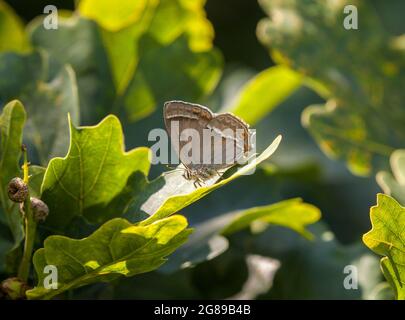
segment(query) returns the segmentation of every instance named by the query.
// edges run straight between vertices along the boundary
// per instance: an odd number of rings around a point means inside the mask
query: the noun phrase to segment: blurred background
[[[195,52],[211,53],[210,28],[214,31],[213,45],[218,56],[207,58],[195,72],[208,87],[201,92],[188,94],[195,89],[178,87],[154,100],[159,102],[152,107],[146,103],[137,110],[132,109],[131,103],[145,97],[141,89],[123,100],[125,113],[118,112],[123,123],[127,150],[140,145],[150,146],[146,132],[155,127],[163,127],[161,116],[162,101],[171,96],[204,104],[216,111],[230,110],[244,118],[257,130],[258,150],[263,151],[279,133],[283,135],[283,142],[275,155],[252,176],[243,177],[182,210],[192,226],[206,230],[214,229],[218,218],[235,211],[297,197],[319,208],[322,213],[321,221],[309,227],[316,237],[310,241],[291,231],[274,225],[261,232],[246,230],[230,236],[225,248],[213,254],[209,261],[198,256],[197,245],[207,245],[204,250],[209,250],[207,234],[200,244],[197,237],[176,253],[161,270],[107,285],[100,284],[76,290],[70,298],[204,298],[355,299],[391,298],[379,269],[379,260],[361,241],[362,235],[370,229],[369,209],[376,203],[376,193],[383,191],[374,178],[378,171],[390,171],[389,156],[393,150],[404,147],[404,115],[402,90],[404,83],[404,42],[399,37],[405,33],[404,1],[353,1],[359,7],[359,30],[345,30],[342,26],[344,1],[291,1],[209,0],[200,7],[183,0],[198,17],[206,15],[209,23],[194,26],[184,19],[185,33],[196,33],[195,42],[189,44]],[[181,81],[175,74],[177,68],[164,65],[166,57],[175,52],[169,63],[173,66],[184,57],[192,66],[201,63],[182,51],[165,51],[152,55],[152,40],[138,45],[152,58],[141,60],[144,73],[152,79],[161,77]],[[49,1],[6,0],[26,24],[42,13]],[[357,291],[343,288],[344,266],[354,264],[360,269],[360,287]],[[51,52],[58,40],[43,37],[31,24],[33,42]],[[154,31],[157,38],[168,39],[172,21],[168,20]],[[52,4],[59,9],[75,10],[75,1],[53,0]],[[65,45],[74,47],[79,38],[73,32],[71,37],[61,33]],[[94,124],[107,113],[102,111],[98,119],[81,114],[81,124]],[[185,256],[199,262],[192,268],[178,269]],[[386,147],[382,152],[366,149],[370,140]],[[333,117],[321,112],[332,105],[338,106]],[[113,34],[120,27],[106,21],[104,27]],[[150,179],[167,169],[157,166],[152,169]],[[201,73],[201,69],[208,69],[215,63],[219,67],[210,74]],[[395,135],[388,129],[397,118]],[[80,78],[81,66],[72,63]],[[388,44],[397,43],[397,49],[386,48]],[[256,106],[262,111],[248,116]],[[166,85],[158,83],[153,90],[157,91]],[[38,151],[31,156],[41,158]],[[269,69],[281,65],[281,69]]]

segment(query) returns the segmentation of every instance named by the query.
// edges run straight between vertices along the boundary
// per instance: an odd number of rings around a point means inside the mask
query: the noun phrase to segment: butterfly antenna
[[[162,173],[162,176],[164,176],[174,173],[184,171],[183,169],[173,169],[175,170],[167,171]]]

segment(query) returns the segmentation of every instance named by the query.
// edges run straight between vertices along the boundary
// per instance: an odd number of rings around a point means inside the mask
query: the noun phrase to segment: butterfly
[[[219,172],[234,165],[248,153],[251,149],[251,133],[247,124],[241,119],[230,113],[222,113],[218,114],[214,113],[208,108],[201,105],[180,101],[169,101],[164,104],[164,119],[165,125],[173,146],[178,155],[181,162],[185,168],[183,176],[188,180],[194,180],[194,187],[200,186],[208,179],[216,175],[220,176]],[[192,154],[190,157],[190,150]]]

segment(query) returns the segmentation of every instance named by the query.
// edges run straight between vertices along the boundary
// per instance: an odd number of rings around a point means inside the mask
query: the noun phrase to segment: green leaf
[[[211,23],[207,18],[204,9],[206,0],[161,0],[158,6],[148,31],[157,41],[163,44],[167,44],[176,40],[180,35],[184,35],[188,38],[190,49],[195,52],[209,51],[213,47],[214,30]]]
[[[140,18],[134,23],[125,28],[118,31],[113,31],[102,28],[102,38],[111,66],[115,85],[117,89],[117,94],[120,95],[125,91],[129,81],[133,78],[135,69],[139,59],[138,53],[139,41],[140,37],[146,32],[150,25],[159,1],[149,0]]]
[[[35,166],[30,165],[29,168],[29,173],[30,177],[29,182],[29,186],[30,196],[40,198],[41,191],[41,187],[43,180],[45,174],[46,168],[38,166],[33,165]]]
[[[231,107],[226,107],[226,110],[229,111],[245,120],[249,125],[254,125],[281,103],[296,90],[297,90],[302,83],[302,76],[298,73],[284,66],[276,66],[267,69],[258,74],[248,82],[244,86],[240,91],[238,97]]]
[[[27,39],[22,21],[20,19],[6,2],[0,0],[0,52],[7,51],[12,51],[21,53],[29,51],[29,43]]]
[[[160,104],[175,97],[190,101],[200,99],[211,92],[219,79],[222,62],[219,52],[213,48],[213,40],[214,34],[212,26],[205,16],[203,6],[205,1],[171,0],[160,1],[150,0],[145,3],[144,7],[137,20],[128,26],[117,31],[113,31],[108,27],[102,29],[103,41],[107,51],[113,72],[115,85],[117,89],[117,105],[124,108],[132,121],[141,119],[151,114]],[[106,16],[95,18],[103,26],[101,19]],[[116,8],[111,8],[111,12],[115,14]]]
[[[190,48],[186,37],[182,36],[167,45],[161,44],[147,34],[139,40],[139,61],[133,77],[129,83],[127,88],[123,96],[123,105],[131,122],[145,117],[153,112],[157,106],[163,104],[166,100],[179,99],[186,101],[194,101],[200,99],[213,90],[220,76],[220,67],[222,63],[221,55],[215,50],[204,52],[193,52]]]
[[[110,115],[96,126],[75,128],[70,121],[70,147],[66,158],[55,158],[51,160],[46,171],[42,188],[42,198],[47,204],[50,210],[50,214],[47,219],[46,224],[54,229],[63,230],[76,217],[82,217],[93,223],[100,223],[120,215],[124,212],[135,193],[140,192],[140,184],[148,173],[150,166],[150,152],[148,148],[137,148],[128,152],[124,152],[123,134],[120,122],[115,116]]]
[[[306,203],[303,203],[301,199],[292,199],[265,206],[253,208],[243,211],[236,215],[231,223],[225,227],[222,233],[228,235],[236,232],[251,225],[252,222],[257,221],[264,222],[267,224],[272,224],[287,227],[299,233],[303,236],[309,239],[313,238],[312,234],[304,228],[308,225],[317,222],[321,216],[320,210],[314,206]]]
[[[66,153],[68,142],[68,126],[66,120],[67,113],[70,113],[72,119],[76,124],[79,120],[79,106],[75,76],[73,70],[68,66],[61,66],[42,52],[34,52],[27,55],[23,55],[12,53],[0,54],[0,103],[17,98],[21,100],[29,116],[26,124],[24,140],[27,145],[31,161],[38,159],[41,164],[46,165],[49,159],[55,156],[60,156]]]
[[[319,222],[309,227],[311,232],[315,235],[314,241],[309,242],[291,231],[274,226],[251,239],[250,246],[258,254],[271,257],[281,261],[281,266],[274,277],[272,286],[267,294],[263,295],[258,299],[290,299],[333,300],[376,299],[376,290],[382,283],[382,278],[378,258],[365,247],[362,243],[358,242],[348,245],[342,245],[335,236],[326,226],[323,222]],[[348,273],[347,266],[354,266],[357,270],[358,290],[347,290],[344,285],[349,274],[353,275],[356,273]]]
[[[390,159],[392,174],[388,172],[382,171],[377,174],[376,178],[378,183],[383,190],[385,194],[389,195],[396,199],[401,205],[405,206],[405,150],[396,150],[391,155]]]
[[[51,56],[55,60],[62,64],[70,64],[76,73],[80,105],[81,119],[82,123],[87,124],[99,121],[110,111],[114,103],[115,95],[115,89],[107,55],[103,44],[100,30],[95,22],[74,15],[70,17],[59,17],[58,29],[50,31],[43,28],[43,18],[36,18],[29,26],[30,37],[34,47],[45,49]]]
[[[110,0],[81,0],[78,7],[80,14],[85,17],[96,21],[104,28],[111,31],[117,31],[139,20],[149,1],[145,0],[140,0],[136,1],[130,0],[122,0],[112,5]]]
[[[281,140],[281,136],[278,136],[267,149],[258,156],[229,176],[217,182],[214,180],[205,182],[209,185],[200,187],[196,189],[192,181],[184,179],[181,173],[173,173],[163,175],[146,185],[141,195],[135,199],[127,213],[131,220],[137,220],[136,214],[140,212],[150,215],[148,219],[142,222],[146,224],[165,217],[177,212],[207,195],[213,191],[241,176],[252,173],[256,166],[270,157],[276,150]]]
[[[20,168],[19,163],[21,155],[21,150],[23,130],[26,118],[26,114],[23,106],[19,101],[15,100],[8,103],[4,108],[0,117],[0,128],[1,132],[0,139],[0,202],[1,206],[0,211],[0,221],[9,227],[13,237],[13,241],[9,243],[2,253],[6,253],[15,248],[20,244],[24,236],[21,217],[17,204],[8,199],[7,187],[10,180],[15,177],[20,176]],[[4,264],[3,259],[0,259],[0,269]]]
[[[314,206],[303,202],[297,198],[278,202],[274,204],[247,209],[234,212],[229,212],[204,221],[194,226],[195,231],[190,237],[189,241],[179,250],[174,254],[170,262],[163,266],[163,272],[172,272],[179,269],[193,266],[204,261],[211,260],[221,254],[228,249],[228,241],[224,236],[228,237],[241,230],[250,227],[254,228],[254,224],[258,225],[260,223],[265,225],[260,225],[260,231],[264,231],[268,224],[282,226],[291,229],[308,239],[313,239],[313,235],[306,229],[307,225],[317,222],[321,216],[320,210]],[[257,227],[254,233],[258,233]]]
[[[27,292],[28,299],[49,299],[67,290],[96,282],[108,282],[123,276],[129,277],[156,269],[165,262],[164,258],[185,242],[191,230],[187,229],[187,220],[182,216],[176,215],[153,223],[147,226],[134,225],[123,219],[117,218],[109,221],[88,237],[80,240],[76,240],[61,236],[49,236],[44,243],[44,247],[36,252],[33,259],[38,278],[38,286]],[[47,264],[57,266],[58,274],[58,286],[56,290],[44,288],[44,268]]]
[[[405,208],[388,195],[377,194],[377,205],[371,208],[370,212],[370,216],[372,227],[370,231],[363,235],[363,240],[366,246],[378,254],[384,256],[381,260],[381,265],[384,275],[395,292],[396,299],[405,300],[405,231],[404,227],[405,223]]]
[[[336,2],[325,2],[313,0],[305,1],[294,0],[290,1],[262,0],[263,8],[272,19],[266,19],[258,25],[258,35],[260,40],[272,50],[274,56],[283,58],[278,60],[301,72],[305,76],[310,77],[322,85],[322,92],[329,92],[327,104],[308,107],[303,113],[302,120],[324,152],[330,157],[345,160],[350,170],[355,174],[364,176],[387,168],[388,158],[393,151],[404,146],[405,134],[405,113],[401,102],[405,100],[404,86],[405,82],[405,68],[404,49],[394,45],[394,41],[374,7],[367,1],[356,1],[356,6],[361,15],[361,27],[355,31],[347,31],[341,24],[347,16],[342,9],[353,2],[347,0]]]

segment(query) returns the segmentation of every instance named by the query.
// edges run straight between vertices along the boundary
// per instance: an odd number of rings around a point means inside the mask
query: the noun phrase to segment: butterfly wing
[[[249,138],[250,137],[249,126],[244,121],[230,113],[224,113],[222,114],[214,115],[213,119],[206,125],[212,131],[213,137],[212,141],[208,142],[212,144],[211,156],[213,168],[217,170],[227,168],[233,165],[247,153],[251,148]]]
[[[188,103],[180,101],[171,101],[164,104],[164,118],[166,129],[171,139],[171,142],[173,147],[179,156],[179,158],[183,165],[190,169],[197,169],[203,167],[203,152],[201,152],[201,140],[203,140],[203,130],[212,119],[214,114],[207,108],[201,105]],[[192,139],[190,136],[188,140],[179,139],[182,132],[187,133],[186,129],[193,129],[199,136],[199,142],[193,138],[193,150],[197,147],[200,151],[200,159],[193,161],[186,157],[182,151],[184,146],[189,143]]]

